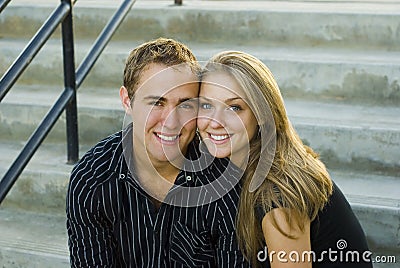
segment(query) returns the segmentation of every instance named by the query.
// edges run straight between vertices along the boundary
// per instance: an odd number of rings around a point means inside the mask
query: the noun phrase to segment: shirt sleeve
[[[66,207],[68,242],[70,254],[70,261],[71,267],[110,267],[114,266],[114,261],[111,230],[107,225],[103,215],[99,196],[102,192],[100,187],[96,187],[94,176],[95,172],[93,167],[94,155],[87,154],[75,167],[72,172],[67,194]]]

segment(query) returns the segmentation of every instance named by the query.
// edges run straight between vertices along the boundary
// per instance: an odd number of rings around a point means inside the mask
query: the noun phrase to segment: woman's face
[[[205,76],[201,84],[199,99],[199,113],[197,121],[199,132],[203,141],[212,155],[219,158],[230,157],[233,162],[242,162],[248,154],[249,142],[257,131],[257,121],[252,111],[248,105],[245,95],[240,86],[234,78],[225,73],[219,72],[215,73],[210,73]]]

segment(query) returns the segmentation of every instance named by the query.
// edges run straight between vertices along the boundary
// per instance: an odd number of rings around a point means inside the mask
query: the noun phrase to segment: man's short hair
[[[194,55],[188,47],[182,43],[172,39],[163,38],[159,38],[145,43],[137,47],[131,51],[129,57],[127,58],[124,73],[124,77],[123,86],[127,89],[129,97],[132,100],[138,84],[139,83],[141,74],[149,64],[154,63],[163,64],[169,67],[180,64],[187,63],[195,75],[199,75],[201,68]]]

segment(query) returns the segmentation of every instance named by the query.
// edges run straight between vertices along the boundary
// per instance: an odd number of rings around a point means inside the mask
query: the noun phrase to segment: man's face
[[[149,158],[156,168],[164,164],[180,160],[186,153],[188,145],[194,137],[196,128],[197,102],[199,87],[198,79],[186,65],[170,67],[160,64],[151,64],[143,70],[132,104],[131,111],[133,123],[133,140],[135,156],[142,159]]]

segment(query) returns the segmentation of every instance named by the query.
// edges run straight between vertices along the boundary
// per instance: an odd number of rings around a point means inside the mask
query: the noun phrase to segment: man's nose
[[[163,114],[163,119],[162,123],[163,127],[165,127],[169,129],[175,129],[178,127],[180,122],[179,115],[177,112],[177,111],[176,107],[172,107],[170,108],[165,110]]]

